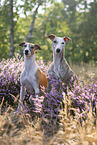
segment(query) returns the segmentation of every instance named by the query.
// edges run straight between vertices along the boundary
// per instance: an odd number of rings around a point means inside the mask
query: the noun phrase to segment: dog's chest
[[[31,93],[33,92],[33,85],[29,79],[30,78],[26,77],[22,80],[22,83],[28,92]]]
[[[56,75],[60,78],[61,76],[62,81],[66,83],[69,81],[72,75],[72,72],[67,63],[63,61],[64,62],[59,63],[61,64],[57,66],[58,65],[54,65],[54,71]]]
[[[34,82],[34,77],[33,76],[31,77],[26,75],[23,77],[21,77],[21,83],[26,89],[29,93],[32,93],[33,92]]]
[[[35,67],[27,72],[26,72],[24,68],[24,70],[21,74],[20,81],[21,83],[26,89],[29,93],[33,92],[33,88],[35,88],[36,80],[35,74],[36,74],[38,67],[37,66]]]
[[[61,79],[63,79],[65,74],[65,71],[67,71],[65,64],[63,66],[62,62],[56,65],[54,63],[54,70],[55,74],[59,77],[61,77]]]

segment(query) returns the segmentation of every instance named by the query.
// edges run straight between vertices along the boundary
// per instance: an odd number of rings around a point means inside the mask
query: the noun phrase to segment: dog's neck
[[[57,53],[54,52],[53,55],[53,59],[54,65],[60,65],[60,64],[64,58],[64,49],[61,51],[63,52]]]
[[[25,55],[24,56],[24,63],[26,72],[31,70],[31,69],[35,64],[35,54],[31,55],[30,57]]]

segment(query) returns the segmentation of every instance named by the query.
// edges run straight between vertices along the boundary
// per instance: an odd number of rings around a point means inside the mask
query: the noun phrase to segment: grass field
[[[95,102],[94,103],[96,104],[94,107],[96,108],[93,108],[92,102],[85,103],[85,109],[84,109],[80,112],[78,108],[72,106],[72,104],[70,90],[68,90],[67,97],[63,92],[65,108],[59,110],[59,115],[61,118],[59,125],[60,126],[58,131],[57,132],[57,133],[52,136],[48,137],[45,133],[44,128],[41,127],[41,122],[42,118],[37,116],[32,120],[31,114],[22,112],[21,114],[14,114],[14,111],[16,111],[16,109],[13,105],[9,105],[6,110],[6,111],[2,112],[2,109],[4,97],[3,98],[1,102],[0,109],[0,145],[97,145],[97,106],[97,102]],[[83,92],[85,97],[86,95],[87,97],[92,95],[92,101],[95,97],[96,98],[95,100],[97,101],[97,66],[95,65],[83,64],[85,65],[71,65],[71,66],[74,71],[78,76],[79,80],[79,82],[83,86],[76,86],[76,91],[81,91],[79,95],[78,92],[77,93],[77,97],[81,96],[82,100],[80,101],[84,101],[84,97],[82,99],[82,96]],[[17,70],[17,72],[15,71],[15,66],[16,68],[16,69],[21,68],[22,62],[22,60],[20,66],[16,67],[18,65],[18,60],[16,63],[15,61],[17,60],[11,60],[7,66],[6,67],[6,63],[2,62],[1,63],[0,73],[1,73],[0,77],[2,77],[2,73],[4,75],[6,74],[4,72],[6,68],[11,72],[15,72],[18,74],[21,72]],[[19,96],[18,92],[17,95],[13,95],[14,99],[15,98],[14,102],[17,102],[17,99]],[[72,110],[75,112],[75,116],[70,115],[70,110]],[[46,118],[45,121],[48,125],[49,122]],[[41,65],[43,70],[45,71],[44,68],[46,66],[42,66],[42,63]],[[11,65],[13,63],[15,62],[15,65],[14,64],[12,68]],[[83,119],[83,113],[85,117],[85,119]],[[69,111],[68,113],[68,109],[69,107]],[[9,75],[11,75],[10,72]],[[54,131],[53,128],[52,131]],[[1,67],[4,66],[3,68]],[[6,87],[5,90],[6,92]],[[91,92],[92,89],[92,94]]]

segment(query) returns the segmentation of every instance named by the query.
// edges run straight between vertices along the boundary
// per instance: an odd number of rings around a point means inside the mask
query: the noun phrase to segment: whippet
[[[40,46],[35,44],[23,42],[19,44],[19,46],[23,47],[24,51],[24,67],[25,65],[23,72],[21,73],[20,80],[21,87],[20,92],[20,100],[18,106],[18,110],[21,110],[22,104],[24,97],[24,88],[26,88],[27,92],[30,94],[34,93],[33,92],[33,88],[35,92],[35,98],[38,94],[38,98],[40,94],[40,86],[45,86],[43,87],[47,88],[48,82],[46,75],[39,69],[38,65],[35,60],[35,51],[37,50],[41,50]],[[32,95],[29,99],[30,103],[32,103]]]
[[[71,68],[69,66],[65,58],[64,57],[64,48],[65,44],[69,42],[69,41],[72,42],[71,38],[67,37],[62,37],[64,38],[58,37],[57,37],[53,34],[50,35],[46,38],[50,38],[51,41],[52,39],[53,54],[53,63],[52,61],[51,65],[48,70],[49,77],[51,77],[55,75],[60,78],[61,78],[62,82],[66,84],[65,85],[70,87],[71,85],[71,81],[70,81],[73,76],[75,80],[75,75]],[[46,90],[50,91],[51,89],[51,84],[49,83],[48,85],[48,89]]]

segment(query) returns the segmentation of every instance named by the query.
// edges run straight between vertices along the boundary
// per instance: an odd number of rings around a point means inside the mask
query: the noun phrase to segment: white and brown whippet
[[[19,44],[19,46],[23,47],[24,51],[24,67],[25,65],[23,72],[21,73],[20,80],[21,87],[20,94],[20,99],[18,107],[18,110],[21,110],[22,104],[24,97],[24,88],[26,88],[27,92],[30,94],[34,93],[33,92],[33,88],[35,92],[35,98],[38,94],[38,98],[40,94],[40,86],[45,86],[43,87],[47,88],[48,83],[46,75],[39,69],[38,65],[35,60],[35,51],[37,50],[41,50],[40,46],[35,44],[22,42],[22,43]],[[32,97],[31,95],[29,99],[30,103],[32,103]]]
[[[50,38],[51,41],[52,39],[53,54],[53,63],[52,61],[51,65],[48,70],[49,78],[51,77],[51,78],[55,75],[60,78],[61,78],[62,82],[66,84],[66,86],[70,86],[69,87],[71,86],[71,81],[70,81],[73,76],[75,80],[75,75],[71,68],[69,66],[65,58],[64,57],[64,48],[65,44],[69,42],[69,41],[72,42],[71,38],[67,37],[62,37],[64,38],[58,37],[57,37],[53,34],[50,35],[46,38]],[[50,91],[51,89],[51,85],[49,82],[48,87],[48,89],[46,90]]]

